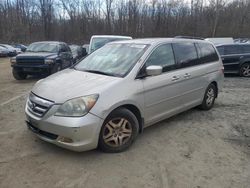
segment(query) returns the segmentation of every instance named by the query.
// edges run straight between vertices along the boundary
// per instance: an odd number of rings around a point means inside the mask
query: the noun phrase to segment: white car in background
[[[6,44],[0,44],[0,46],[7,48],[8,50],[12,52],[12,51],[17,53],[18,54],[22,53],[21,49],[20,48],[16,48],[10,45]]]
[[[233,44],[234,43],[234,39],[231,37],[225,37],[221,38],[207,38],[204,40],[211,42],[215,45],[222,44]]]
[[[7,57],[9,53],[8,49],[1,46],[0,47],[0,57]]]
[[[105,45],[106,44],[113,41],[132,40],[131,39],[133,38],[129,36],[110,35],[93,35],[91,38],[89,46],[88,54],[89,54]]]

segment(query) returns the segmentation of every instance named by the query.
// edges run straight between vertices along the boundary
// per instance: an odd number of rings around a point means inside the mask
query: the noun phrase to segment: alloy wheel
[[[213,88],[209,88],[208,92],[207,90],[206,102],[207,106],[211,106],[212,105],[215,98],[215,92]]]
[[[130,122],[127,119],[123,118],[115,118],[111,120],[106,124],[105,123],[103,134],[103,139],[106,144],[112,147],[118,147],[123,145],[127,143],[130,139],[132,135],[132,126]]]
[[[243,64],[242,71],[242,75],[245,77],[250,77],[250,64],[245,64],[244,66]]]

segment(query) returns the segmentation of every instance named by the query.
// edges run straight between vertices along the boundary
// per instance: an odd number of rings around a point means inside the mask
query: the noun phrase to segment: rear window
[[[207,63],[217,61],[219,58],[214,47],[211,44],[207,43],[199,43],[197,44],[198,48],[199,56],[202,64],[203,63]]]
[[[181,64],[182,67],[191,66],[191,65],[196,63],[197,61],[197,53],[196,48],[194,44],[195,43],[174,43],[173,46],[174,51],[176,58],[177,63],[180,64]]]
[[[250,45],[242,45],[242,49],[243,53],[250,53]]]
[[[224,51],[225,55],[236,54],[240,54],[240,46],[238,45],[226,45],[228,46],[224,46]]]

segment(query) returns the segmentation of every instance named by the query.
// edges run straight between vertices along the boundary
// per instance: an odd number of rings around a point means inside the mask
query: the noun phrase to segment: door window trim
[[[141,79],[147,77],[151,77],[146,75],[145,76],[146,67],[146,63],[149,58],[155,50],[159,47],[163,45],[170,45],[173,53],[173,56],[175,64],[173,65],[166,66],[165,68],[168,67],[174,67],[170,70],[167,70],[163,72],[160,75],[173,71],[178,69],[177,66],[178,66],[177,63],[173,47],[172,43],[168,42],[164,42],[157,44],[150,52],[145,58],[142,63],[142,64],[137,73],[135,79]]]
[[[173,47],[174,44],[181,44],[185,42],[174,42],[176,43],[172,43],[172,46],[176,61],[177,67],[177,69],[181,69],[190,67],[198,65],[201,65],[198,63],[196,63],[199,62],[199,56],[198,51],[196,45],[196,43],[194,42],[188,42],[186,43],[190,43],[194,45],[197,57],[195,61],[196,61],[196,62],[191,64],[186,66],[182,66],[182,64],[177,61],[177,57],[175,51]]]

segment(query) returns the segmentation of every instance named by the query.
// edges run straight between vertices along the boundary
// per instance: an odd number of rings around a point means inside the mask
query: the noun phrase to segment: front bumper
[[[80,151],[84,151],[93,149],[97,147],[98,143],[99,135],[100,131],[103,121],[102,119],[90,113],[82,117],[61,117],[53,115],[56,111],[59,105],[53,105],[45,115],[41,118],[34,115],[29,111],[26,103],[25,111],[27,119],[27,125],[31,131],[35,133],[39,138],[43,140],[54,144],[67,149],[80,152]],[[63,137],[72,140],[72,143],[65,142],[60,139]]]
[[[11,66],[16,69],[22,72],[31,73],[46,72],[48,72],[50,69],[51,68],[50,65],[45,64],[39,65],[31,65],[23,64],[25,65],[19,64],[12,64]]]

